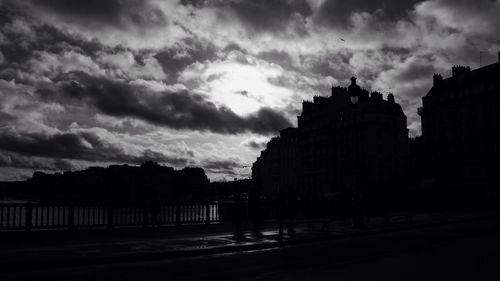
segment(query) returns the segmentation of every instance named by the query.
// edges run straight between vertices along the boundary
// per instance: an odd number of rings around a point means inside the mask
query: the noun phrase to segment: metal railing
[[[217,223],[221,221],[219,213],[220,206],[225,203],[215,202],[209,202],[207,203],[199,203],[179,204],[161,205],[156,208],[135,206],[115,206],[67,205],[55,205],[30,203],[22,204],[0,204],[0,231],[11,230],[24,230],[29,231],[35,229],[65,229],[107,227],[109,228],[118,227],[158,225],[206,224]]]
[[[70,229],[130,227],[169,225],[179,226],[189,224],[208,224],[228,222],[233,223],[237,220],[275,220],[279,218],[307,221],[324,220],[330,220],[334,218],[347,218],[351,216],[351,207],[341,205],[337,202],[325,200],[298,200],[291,202],[279,202],[275,200],[262,200],[258,202],[242,202],[243,206],[239,207],[235,205],[236,201],[221,201],[201,203],[164,204],[153,207],[149,206],[101,205],[73,205],[25,203],[27,204],[11,203],[0,204],[0,231],[51,229]],[[365,215],[400,213],[404,208],[393,207],[385,205],[381,207],[374,208],[371,204],[365,203]]]

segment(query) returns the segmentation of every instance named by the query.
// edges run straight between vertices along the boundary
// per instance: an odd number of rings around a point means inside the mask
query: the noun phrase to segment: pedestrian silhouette
[[[159,218],[161,206],[159,198],[159,194],[153,189],[150,193],[149,204],[149,208],[150,222],[152,227],[159,227],[160,225]]]
[[[284,227],[285,209],[286,201],[285,194],[283,190],[279,189],[278,192],[276,199],[276,204],[277,210],[276,210],[278,229],[278,240],[282,241],[283,237]]]
[[[289,188],[287,194],[287,199],[285,205],[285,210],[287,222],[287,234],[290,236],[294,236],[296,233],[295,228],[294,230],[296,212],[297,206],[297,200],[296,195],[294,189],[290,188]]]
[[[356,229],[360,229],[364,227],[363,221],[364,215],[364,209],[363,211],[364,205],[364,195],[360,187],[355,189],[352,201],[353,223],[353,227]]]
[[[260,234],[260,191],[255,188],[254,188],[250,191],[250,195],[249,202],[250,200],[251,217],[253,228],[253,232],[257,234]]]
[[[243,235],[242,225],[245,211],[245,204],[243,198],[241,194],[237,194],[235,197],[234,201],[233,212],[233,220],[235,228],[235,236],[239,236]]]

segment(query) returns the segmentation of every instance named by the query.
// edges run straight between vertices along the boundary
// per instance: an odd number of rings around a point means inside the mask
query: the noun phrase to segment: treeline
[[[16,192],[19,198],[42,202],[49,202],[99,204],[119,203],[128,204],[149,204],[153,201],[169,202],[190,201],[202,200],[208,189],[209,181],[203,169],[189,167],[177,170],[171,167],[162,166],[154,162],[146,162],[140,166],[114,165],[107,167],[90,167],[85,170],[51,174],[36,171]]]

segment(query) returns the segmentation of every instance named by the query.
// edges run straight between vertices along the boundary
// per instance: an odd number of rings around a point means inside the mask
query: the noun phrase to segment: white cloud
[[[115,77],[130,79],[164,80],[166,76],[157,60],[151,56],[144,57],[142,63],[139,63],[132,52],[128,51],[116,53],[108,53],[102,52],[97,56],[97,61],[107,67],[108,75]]]
[[[39,76],[46,76],[52,78],[54,78],[60,75],[74,71],[81,71],[93,75],[105,75],[105,71],[90,57],[73,51],[65,52],[62,54],[56,54],[45,51],[35,51],[32,58],[28,63],[30,68],[33,73]]]

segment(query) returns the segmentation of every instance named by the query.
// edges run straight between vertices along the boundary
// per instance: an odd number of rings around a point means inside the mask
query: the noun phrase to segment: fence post
[[[114,209],[112,205],[108,205],[107,220],[107,227],[110,229],[112,229],[114,224]]]
[[[180,226],[181,224],[181,216],[180,211],[181,213],[181,208],[180,204],[177,204],[176,207],[176,223],[175,221],[176,226]]]
[[[72,231],[74,230],[75,222],[75,207],[72,203],[68,208],[69,208],[68,213],[68,228],[71,232]]]
[[[31,231],[32,225],[32,204],[31,202],[27,202],[25,209],[25,227],[26,231]]]
[[[144,228],[147,228],[149,225],[149,215],[150,215],[148,211],[149,211],[149,207],[146,205],[145,204],[142,208],[143,214],[143,220],[142,224]]]
[[[210,214],[211,214],[210,210],[211,204],[209,203],[208,202],[205,206],[205,224],[208,225],[212,222],[211,221]]]

